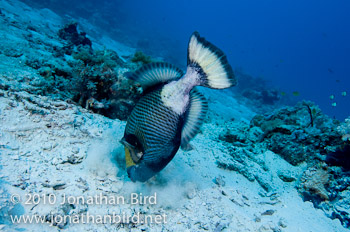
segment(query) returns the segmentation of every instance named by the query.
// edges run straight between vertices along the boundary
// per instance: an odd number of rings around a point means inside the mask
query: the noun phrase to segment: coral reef
[[[325,186],[328,184],[330,177],[329,173],[325,170],[321,168],[318,169],[314,168],[308,168],[303,174],[300,181],[299,190],[303,196],[305,200],[315,200],[315,196],[319,197],[318,203],[320,201],[322,201],[329,200],[328,193]]]
[[[263,115],[257,115],[251,120],[250,125],[239,125],[238,129],[229,128],[226,133],[220,136],[219,139],[236,145],[241,143],[244,146],[251,146],[252,143],[260,143],[261,146],[274,152],[282,157],[287,161],[293,165],[297,165],[303,162],[307,162],[311,166],[323,159],[322,157],[332,151],[335,151],[339,146],[343,144],[341,140],[341,134],[335,129],[340,124],[337,120],[333,120],[323,114],[317,106],[310,102],[300,102],[294,107],[285,107],[269,114]]]
[[[344,172],[338,167],[328,167],[323,165],[323,167],[313,167],[306,170],[303,175],[297,188],[305,201],[311,201],[315,207],[323,210],[327,216],[333,219],[338,219],[342,223],[344,227],[350,228],[350,184],[350,176],[348,172]]]
[[[341,124],[341,125],[337,127],[337,131],[342,135],[342,139],[345,143],[346,142],[350,143],[350,118],[346,118],[348,119],[345,119],[345,122]]]
[[[74,58],[80,60],[81,64],[77,65],[73,68],[74,78],[76,81],[76,94],[73,99],[81,105],[87,108],[91,109],[95,112],[100,113],[111,118],[117,118],[122,120],[126,119],[142,92],[133,82],[128,80],[124,75],[124,73],[130,71],[118,56],[115,52],[107,50],[103,51],[93,51],[91,52],[83,48],[73,55]]]
[[[265,79],[253,77],[244,73],[243,71],[239,70],[235,70],[235,74],[236,74],[239,85],[236,91],[242,96],[250,101],[254,104],[260,109],[261,107],[262,112],[268,111],[272,105],[278,104],[281,100],[281,96],[279,92],[276,88],[269,86]],[[266,110],[263,109],[266,108]]]
[[[59,30],[58,35],[61,39],[62,44],[58,44],[56,41],[51,43],[45,42],[37,51],[45,51],[42,55],[34,53],[30,51],[23,50],[20,56],[24,64],[29,67],[36,70],[40,76],[35,79],[31,80],[28,86],[21,89],[34,93],[33,86],[36,86],[35,93],[45,95],[51,95],[63,100],[71,99],[86,108],[111,118],[116,118],[125,120],[138,99],[142,91],[133,82],[129,81],[124,77],[124,73],[130,71],[135,67],[133,63],[129,64],[123,61],[115,51],[109,49],[99,50],[92,49],[92,44],[85,34],[77,31],[77,23],[69,23]],[[24,81],[19,77],[16,79],[11,79],[11,81],[17,81],[16,85],[8,83],[11,89],[15,86],[23,86]],[[29,38],[34,47],[37,47],[38,41]],[[16,55],[8,53],[7,57],[18,57]]]
[[[133,107],[140,96],[140,92],[137,87],[130,81],[126,80],[123,74],[129,71],[128,66],[118,55],[116,52],[108,49],[94,51],[91,46],[91,41],[86,38],[84,33],[77,33],[77,23],[70,23],[58,32],[60,38],[67,40],[75,46],[67,45],[64,49],[64,53],[71,54],[76,61],[72,67],[72,78],[75,83],[75,88],[71,90],[75,93],[72,99],[84,107],[90,109],[94,112],[99,113],[111,118],[117,118],[125,121]]]
[[[294,166],[306,161],[308,164],[313,165],[315,161],[319,160],[321,155],[325,155],[334,150],[342,144],[341,136],[335,129],[339,123],[337,120],[332,120],[321,112],[319,108],[310,102],[300,102],[294,107],[285,107],[272,114],[266,115],[259,115],[253,118],[251,122],[251,126],[256,126],[261,128],[264,133],[263,140],[267,147],[269,149],[280,155],[286,160]]]
[[[219,136],[219,140],[223,141],[227,146],[229,156],[216,162],[218,167],[240,173],[250,181],[256,181],[268,192],[274,189],[271,183],[271,178],[257,174],[268,170],[266,162],[259,154],[270,150],[279,155],[289,163],[294,166],[304,167],[302,172],[298,175],[286,170],[279,170],[277,175],[282,181],[294,183],[295,187],[301,195],[304,201],[311,201],[315,207],[324,210],[329,217],[339,219],[345,227],[350,227],[350,207],[345,207],[344,203],[350,201],[349,177],[350,159],[348,142],[344,137],[348,132],[349,119],[342,123],[332,119],[322,113],[318,107],[312,103],[303,101],[292,107],[285,107],[268,114],[255,116],[249,123],[241,122],[228,124],[226,131]]]
[[[62,39],[69,41],[71,43],[76,46],[81,45],[85,46],[86,45],[90,47],[91,49],[92,43],[90,39],[86,37],[86,33],[85,32],[81,32],[79,33],[77,29],[78,23],[76,22],[72,22],[68,24],[67,24],[61,29],[58,32],[58,36]]]
[[[141,51],[137,51],[134,55],[134,57],[130,60],[135,63],[147,64],[152,62],[152,61],[151,57],[146,55],[142,52]]]
[[[328,154],[326,158],[326,162],[328,165],[335,166],[339,166],[343,168],[343,170],[347,172],[350,171],[350,145],[348,144],[343,147],[339,148],[335,151]]]

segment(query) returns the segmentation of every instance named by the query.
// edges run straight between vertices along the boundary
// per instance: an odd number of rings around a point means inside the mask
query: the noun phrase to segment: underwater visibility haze
[[[156,38],[171,38],[178,41],[182,48],[187,44],[186,35],[197,29],[225,51],[233,68],[242,68],[244,72],[256,77],[261,77],[290,95],[295,91],[301,93],[297,100],[304,99],[315,101],[326,113],[339,119],[345,119],[350,113],[350,100],[341,96],[341,92],[345,91],[349,92],[350,80],[350,17],[348,13],[350,9],[350,2],[341,0],[333,1],[277,1],[273,0],[263,1],[229,1],[221,0],[214,1],[128,1],[124,3],[128,13],[126,18],[128,26],[136,31],[140,30],[141,38],[150,38],[149,43],[156,45],[161,42]],[[175,53],[179,61],[182,55],[181,53]],[[330,95],[337,96],[333,101],[329,100]],[[333,102],[337,102],[336,107],[332,106]]]
[[[345,0],[328,1],[276,0],[215,1],[205,0],[127,0],[0,0],[0,230],[9,231],[275,231],[347,232],[350,228],[350,2]]]
[[[348,98],[341,97],[343,91],[349,92],[350,80],[350,44],[349,17],[350,3],[345,0],[329,1],[325,0],[317,1],[278,1],[274,0],[262,1],[257,0],[243,1],[177,0],[169,1],[155,0],[145,1],[141,0],[123,1],[64,1],[27,1],[38,2],[59,12],[76,14],[102,27],[116,38],[123,39],[155,56],[162,56],[169,62],[174,62],[185,67],[183,48],[187,46],[188,35],[195,31],[199,31],[224,50],[233,68],[241,69],[246,73],[255,77],[259,77],[279,88],[280,92],[289,94],[294,97],[293,92],[298,92],[297,100],[305,99],[315,101],[326,113],[339,119],[345,119],[349,114],[350,104]],[[334,100],[328,99],[332,95],[336,96]]]

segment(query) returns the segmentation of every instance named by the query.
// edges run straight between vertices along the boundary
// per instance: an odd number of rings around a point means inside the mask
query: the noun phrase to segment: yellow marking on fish
[[[127,168],[131,166],[134,166],[135,164],[131,157],[130,153],[129,148],[128,149],[125,145],[125,156],[126,166]]]

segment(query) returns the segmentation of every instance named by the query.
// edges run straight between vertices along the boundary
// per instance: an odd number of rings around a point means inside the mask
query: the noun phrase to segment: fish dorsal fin
[[[198,90],[193,89],[190,94],[190,99],[189,108],[186,114],[185,119],[184,126],[182,130],[181,137],[181,146],[182,148],[186,147],[191,139],[194,138],[199,131],[201,126],[202,125],[206,115],[208,109],[208,105],[207,101],[203,95],[197,91]]]
[[[164,83],[179,79],[179,78],[183,76],[183,71],[175,66],[174,65],[162,62],[156,62],[154,63],[146,64],[139,69],[128,77],[128,78],[137,82],[141,84],[141,86],[145,89],[149,87],[154,86],[161,83]]]

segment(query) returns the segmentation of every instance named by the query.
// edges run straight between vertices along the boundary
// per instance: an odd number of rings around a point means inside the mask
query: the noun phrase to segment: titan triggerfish
[[[184,148],[188,146],[190,141],[199,131],[208,109],[208,105],[204,96],[193,87],[198,86],[203,86],[215,89],[223,89],[236,85],[236,79],[224,53],[218,48],[199,35],[199,32],[194,32],[191,37],[188,45],[187,66],[185,75],[182,70],[171,64],[158,62],[145,65],[128,77],[139,83],[142,87],[144,91],[143,95],[132,111],[127,121],[124,136],[121,141],[125,148],[125,157],[128,176],[133,181],[138,181],[145,182],[163,169],[173,158],[177,152],[180,146]]]

